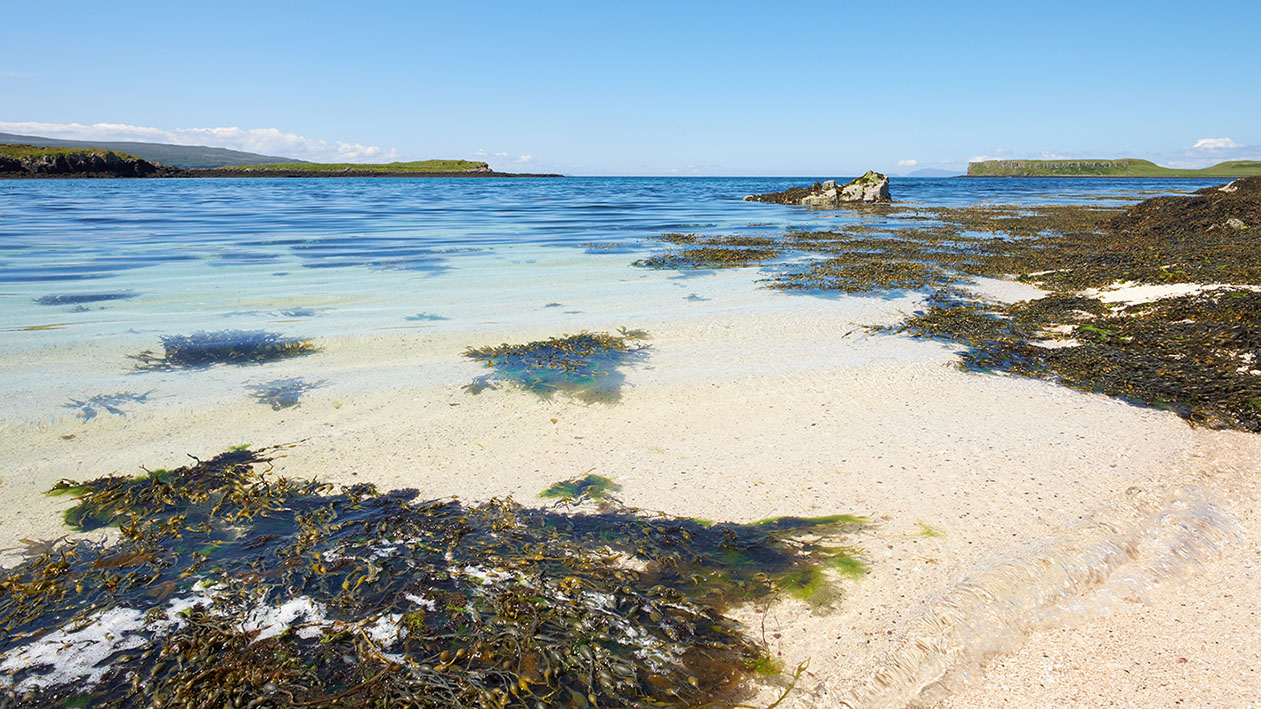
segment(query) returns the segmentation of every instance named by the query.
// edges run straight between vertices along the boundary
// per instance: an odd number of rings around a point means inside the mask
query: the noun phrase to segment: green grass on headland
[[[1071,159],[1067,160],[992,160],[969,163],[967,176],[974,177],[1176,177],[1233,178],[1261,175],[1261,161],[1230,161],[1199,169],[1179,169],[1162,167],[1146,160],[1136,159]]]
[[[230,166],[216,169],[232,170],[330,172],[357,171],[395,173],[466,172],[489,168],[488,163],[463,160],[426,160],[422,161],[400,162],[377,164],[354,163],[281,163],[242,166]]]
[[[139,160],[139,158],[126,153],[96,148],[43,147],[21,144],[0,144],[0,158],[22,159],[27,158],[36,158],[48,155],[75,155],[94,154],[104,156],[112,153],[123,160]]]

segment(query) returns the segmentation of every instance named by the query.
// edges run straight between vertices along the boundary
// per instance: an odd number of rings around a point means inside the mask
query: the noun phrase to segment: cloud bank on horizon
[[[245,129],[238,127],[188,128],[171,129],[111,123],[92,124],[0,121],[0,131],[33,136],[76,140],[133,141],[216,147],[317,162],[388,162],[399,158],[398,151],[350,141],[314,139],[272,128]]]

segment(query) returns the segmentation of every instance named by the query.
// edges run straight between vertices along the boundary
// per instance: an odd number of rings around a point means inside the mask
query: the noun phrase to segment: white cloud
[[[124,124],[100,123],[85,125],[76,123],[8,122],[0,121],[0,131],[45,137],[84,140],[136,141],[217,147],[320,162],[383,162],[399,159],[396,149],[338,140],[331,142],[283,132],[275,128],[244,129],[236,127],[194,128],[165,129]]]
[[[1227,149],[1240,148],[1244,146],[1227,137],[1222,138],[1201,138],[1192,146],[1191,150],[1202,149],[1216,150]]]
[[[485,158],[494,158],[505,161],[510,160],[515,163],[526,163],[533,161],[533,155],[529,154],[525,154],[514,156],[507,152],[490,152],[484,149],[478,149],[474,156]]]
[[[992,160],[1006,159],[1009,152],[1005,149],[996,149],[992,155],[980,155],[969,158],[968,162],[980,162]]]
[[[897,166],[902,167],[912,167],[918,165],[918,160],[912,159],[906,159],[897,161]]]
[[[1224,161],[1235,160],[1254,160],[1261,159],[1261,145],[1251,145],[1239,143],[1230,138],[1203,138],[1196,141],[1194,145],[1182,149],[1174,153],[1155,156],[1156,162],[1172,167],[1185,168],[1201,168]]]

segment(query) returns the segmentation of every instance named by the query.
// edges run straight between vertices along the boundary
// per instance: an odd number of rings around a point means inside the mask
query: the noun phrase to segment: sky
[[[232,2],[68,2],[7,4],[5,50],[0,56],[0,131],[64,138],[130,140],[208,145],[318,161],[376,162],[436,158],[480,159],[503,171],[601,175],[849,175],[873,169],[898,175],[925,168],[962,170],[969,160],[992,158],[1137,157],[1176,167],[1198,167],[1229,159],[1261,158],[1261,3],[1255,2],[850,2],[508,2]]]

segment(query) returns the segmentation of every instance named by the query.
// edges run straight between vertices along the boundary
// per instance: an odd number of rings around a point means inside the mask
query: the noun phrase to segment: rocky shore
[[[887,176],[873,171],[869,171],[862,176],[838,188],[835,180],[817,182],[811,187],[791,188],[781,192],[745,196],[744,201],[750,201],[807,206],[818,208],[836,208],[843,203],[859,202],[870,203],[892,201]]]
[[[41,151],[33,146],[9,146],[16,148],[30,148],[33,154],[21,155],[7,155],[0,152],[0,177],[12,178],[67,177],[138,177],[169,176],[178,170],[146,161],[133,156],[112,151]]]

